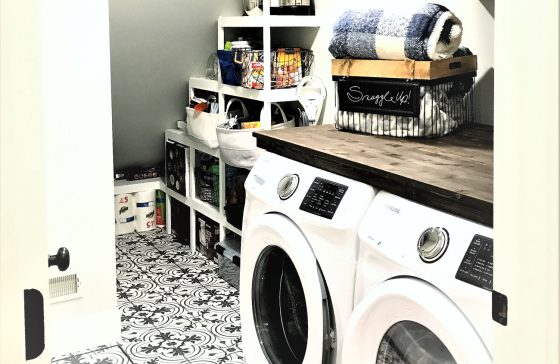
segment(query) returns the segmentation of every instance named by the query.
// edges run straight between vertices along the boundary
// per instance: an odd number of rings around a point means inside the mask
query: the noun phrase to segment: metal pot
[[[310,5],[310,0],[280,0],[281,4],[281,6],[285,6],[296,7],[302,6],[309,7]]]
[[[260,16],[263,14],[262,9],[262,0],[242,0],[244,10],[247,15],[252,16]]]

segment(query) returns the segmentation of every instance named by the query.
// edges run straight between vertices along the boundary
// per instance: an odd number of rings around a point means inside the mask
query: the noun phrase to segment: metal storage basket
[[[312,50],[297,48],[281,48],[271,51],[271,89],[277,89],[295,87],[302,78],[309,75],[314,60],[314,56]],[[247,50],[242,53],[241,62],[242,73],[241,86],[246,88],[257,89],[264,89],[264,50]]]
[[[409,80],[378,78],[371,78],[335,77],[337,91],[336,96],[337,112],[335,118],[335,124],[338,130],[345,130],[374,135],[381,135],[399,137],[437,137],[445,135],[462,126],[474,125],[476,121],[475,108],[475,74],[467,74],[432,80]]]
[[[211,172],[205,169],[200,167],[195,167],[195,179],[196,177],[195,189],[196,195],[201,201],[209,203],[217,207],[219,203],[219,175]]]

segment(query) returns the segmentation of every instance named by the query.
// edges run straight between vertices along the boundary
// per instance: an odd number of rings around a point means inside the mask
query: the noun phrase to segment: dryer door
[[[429,363],[448,364],[465,363],[490,364],[492,360],[491,355],[474,328],[465,316],[449,298],[433,286],[421,280],[413,278],[397,278],[383,282],[368,295],[356,306],[349,324],[343,347],[343,363],[361,364],[368,363],[384,364],[389,363],[412,364]]]
[[[288,218],[279,214],[266,214],[252,221],[250,225],[243,234],[241,264],[240,296],[243,344],[246,364],[293,364],[328,363],[332,349],[334,337],[334,326],[331,322],[332,309],[323,277],[313,252],[308,241],[296,225]]]

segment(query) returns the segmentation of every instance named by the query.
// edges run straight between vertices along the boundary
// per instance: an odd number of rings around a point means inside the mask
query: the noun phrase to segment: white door
[[[48,298],[46,228],[45,215],[46,198],[45,193],[45,164],[41,157],[43,150],[42,77],[39,1],[0,0],[0,35],[1,39],[0,66],[0,262],[0,363],[24,363],[27,357],[30,363],[50,363],[50,354],[44,340],[45,327],[44,313],[45,302]],[[26,350],[25,323],[30,326]],[[32,294],[34,298],[24,298],[24,291]],[[24,310],[26,300],[29,308]],[[27,323],[25,317],[27,311]]]
[[[308,364],[329,363],[334,344],[329,341],[330,334],[334,333],[332,309],[324,281],[313,252],[306,238],[294,223],[285,216],[278,214],[266,214],[253,219],[243,235],[240,283],[240,301],[244,352],[247,364],[261,364],[265,363],[278,364]]]
[[[488,364],[492,363],[491,355],[472,325],[455,304],[441,292],[425,282],[414,278],[396,278],[381,283],[355,307],[346,333],[343,348],[342,362],[346,364],[383,364],[387,363],[420,364],[436,363],[441,364],[457,364],[467,363]]]
[[[2,171],[1,269],[0,324],[1,330],[0,363],[17,363],[26,361],[22,322],[23,316],[23,289],[36,288],[42,295],[44,302],[46,350],[36,360],[50,360],[51,355],[58,355],[114,342],[120,338],[120,319],[116,303],[112,165],[112,148],[108,2],[96,0],[79,1],[1,0],[1,17],[2,57],[1,61],[2,103]],[[47,269],[47,253],[55,254],[62,245],[70,251],[70,271],[77,274],[81,283],[79,298],[54,303],[49,299],[48,278],[57,274],[55,268]],[[43,327],[34,327],[31,331],[40,335]]]
[[[51,319],[48,331],[52,352],[56,356],[115,342],[120,339],[120,318],[116,301],[116,271],[115,267],[112,130],[109,24],[109,11],[108,0],[58,0],[43,2],[41,28],[43,60],[45,144],[47,200],[47,233],[49,253],[54,254],[62,245],[69,250],[71,259],[67,274],[76,274],[79,281],[77,297],[70,300],[59,300],[49,304]],[[51,278],[59,274],[52,269],[49,273]]]

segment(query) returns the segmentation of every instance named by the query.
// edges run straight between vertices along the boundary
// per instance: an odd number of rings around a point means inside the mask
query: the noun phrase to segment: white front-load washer
[[[270,153],[264,153],[252,169],[245,183],[246,199],[244,214],[240,274],[240,306],[242,330],[242,342],[246,364],[329,364],[340,363],[342,336],[353,307],[353,292],[358,243],[357,234],[359,224],[374,196],[373,187]]]
[[[356,276],[355,299],[356,305],[347,329],[343,351],[343,364],[386,363],[419,364],[429,363],[440,364],[483,364],[492,362],[492,282],[493,260],[493,229],[412,202],[380,190],[376,196],[359,229],[360,247]]]

